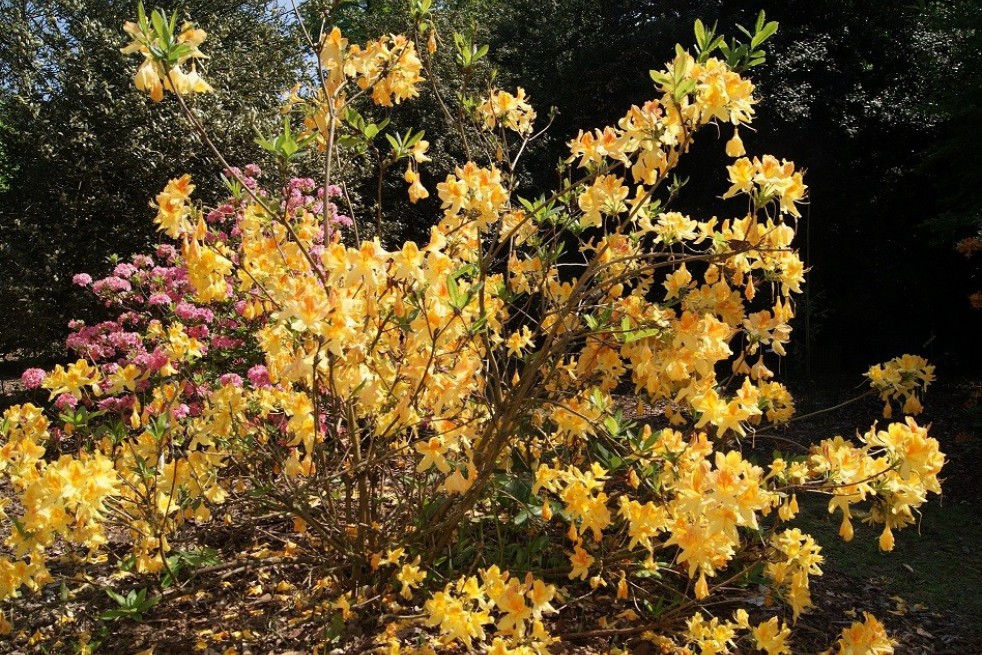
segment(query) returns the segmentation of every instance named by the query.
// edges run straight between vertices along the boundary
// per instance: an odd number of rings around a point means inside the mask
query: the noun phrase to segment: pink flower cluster
[[[107,308],[116,311],[116,318],[89,325],[82,321],[71,321],[66,345],[77,355],[99,366],[105,378],[123,367],[134,364],[140,371],[135,390],[97,398],[59,394],[54,407],[63,412],[70,412],[79,406],[98,409],[125,417],[146,402],[137,403],[137,395],[155,384],[154,376],[166,367],[190,367],[185,371],[195,382],[185,381],[180,396],[168,410],[175,419],[198,415],[213,390],[225,385],[241,386],[247,383],[257,388],[273,386],[266,367],[255,359],[260,351],[253,338],[265,318],[246,319],[246,307],[254,298],[237,292],[232,280],[228,280],[231,298],[227,303],[198,304],[179,249],[171,244],[160,244],[151,255],[141,253],[115,265],[110,275],[97,280],[84,272],[73,277],[74,284],[91,290]],[[237,250],[238,224],[242,217],[242,202],[232,197],[205,214],[209,229],[206,238],[227,244],[233,252]],[[289,212],[321,213],[325,192],[313,179],[293,179],[283,190],[282,206]],[[188,337],[198,340],[201,356],[192,363],[170,361],[170,330],[177,323]],[[269,197],[259,185],[260,169],[252,164],[236,171],[246,186],[261,196]],[[350,218],[340,215],[332,200],[342,194],[337,186],[326,188],[332,224],[339,226],[351,225]],[[27,389],[41,388],[46,374],[40,369],[28,369],[21,377]],[[315,247],[323,249],[323,234]]]
[[[286,212],[292,215],[301,210],[305,210],[315,215],[319,215],[323,213],[325,189],[310,178],[294,178],[288,183],[282,205]],[[342,189],[336,185],[329,185],[327,189],[328,203],[327,208],[330,215],[330,221],[334,226],[349,227],[353,224],[350,217],[340,214],[337,205],[330,200],[341,197]]]
[[[27,389],[35,389],[40,387],[46,377],[46,373],[43,369],[37,368],[29,368],[22,373],[21,380],[22,382]]]

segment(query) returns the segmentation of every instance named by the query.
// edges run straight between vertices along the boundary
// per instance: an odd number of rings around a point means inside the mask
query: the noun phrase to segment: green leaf
[[[129,612],[121,610],[115,609],[113,610],[108,610],[100,614],[100,619],[105,620],[114,620],[114,619],[129,615]]]
[[[165,16],[160,10],[153,10],[151,17],[151,21],[155,34],[159,38],[165,43],[169,43],[169,35],[168,24]]]
[[[644,442],[641,447],[641,451],[645,452],[651,449],[656,442],[660,436],[661,430],[656,431],[652,431],[648,438]]]
[[[120,594],[110,589],[105,590],[107,596],[114,601],[119,605],[124,605],[126,602],[126,598]]]
[[[421,140],[425,133],[425,132],[421,130],[414,135],[408,137],[405,143],[406,148],[411,148],[417,144]]]
[[[463,309],[466,304],[462,296],[454,275],[449,275],[447,278],[447,283],[448,293],[450,297],[450,303],[453,308],[459,311]]]
[[[628,344],[651,337],[660,335],[663,331],[659,328],[649,328],[645,329],[641,329],[630,332],[624,336],[624,343]]]
[[[354,148],[360,145],[363,145],[363,141],[358,137],[347,135],[337,137],[336,142],[340,147]]]
[[[191,46],[185,43],[178,43],[168,53],[168,59],[172,61],[176,64],[180,58],[190,54],[193,51]]]
[[[695,80],[688,79],[682,82],[676,87],[672,94],[674,99],[679,103],[687,95],[695,90],[696,84]]]
[[[763,28],[758,30],[751,41],[751,48],[756,49],[774,34],[778,31],[779,25],[776,21],[772,21],[763,26]]]
[[[364,120],[357,110],[351,107],[345,109],[344,120],[361,131],[364,125]]]
[[[649,74],[653,82],[660,86],[664,86],[670,83],[670,79],[667,74],[663,72],[655,70],[650,70]]]
[[[700,50],[704,48],[706,37],[706,33],[705,28],[701,20],[697,19],[694,24],[694,29],[696,40]]]
[[[344,631],[345,623],[343,618],[340,612],[336,612],[331,615],[330,625],[325,630],[325,640],[329,643],[334,643],[339,640]]]

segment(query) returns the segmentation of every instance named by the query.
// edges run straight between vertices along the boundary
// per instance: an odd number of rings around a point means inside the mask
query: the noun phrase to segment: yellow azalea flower
[[[461,474],[462,468],[458,466],[454,473],[444,481],[442,488],[452,494],[462,494],[471,488],[477,479],[477,471],[473,463],[468,462],[467,469],[468,474],[466,478]]]
[[[666,300],[670,300],[679,296],[683,289],[688,289],[693,279],[685,264],[682,264],[678,269],[668,276],[663,284],[666,289]]]
[[[420,559],[418,556],[412,564],[403,564],[396,574],[396,579],[403,584],[400,596],[408,600],[412,597],[412,590],[420,585],[427,576],[427,572],[419,569]]]
[[[42,383],[43,387],[51,390],[51,399],[65,392],[76,397],[80,397],[82,389],[87,386],[91,387],[94,393],[99,394],[98,384],[102,379],[101,374],[97,368],[91,365],[85,360],[79,359],[66,369],[59,365],[48,375]]]
[[[524,136],[530,135],[536,114],[527,100],[524,89],[519,87],[514,95],[506,91],[500,90],[492,91],[488,99],[478,106],[476,112],[485,129],[492,130],[499,126],[512,130]]]
[[[536,618],[540,618],[543,613],[556,612],[555,608],[551,605],[551,601],[556,597],[556,589],[553,585],[549,585],[539,580],[534,580],[527,593],[530,602],[532,606],[532,615]]]
[[[524,634],[525,628],[525,622],[532,618],[532,608],[527,605],[524,590],[520,585],[518,580],[513,578],[509,582],[504,591],[495,598],[496,607],[505,615],[495,624],[500,633],[516,636]]]
[[[422,199],[429,197],[429,193],[420,181],[419,173],[410,166],[406,170],[403,177],[410,185],[408,191],[410,202],[415,203]]]
[[[519,357],[523,355],[525,350],[532,343],[532,334],[527,326],[522,326],[521,330],[513,333],[509,336],[505,342],[509,356]]]
[[[324,37],[324,41],[319,54],[319,59],[320,63],[326,70],[330,79],[335,82],[339,81],[344,75],[343,65],[348,45],[347,39],[343,38],[340,29],[335,26],[330,33]]]
[[[889,525],[886,525],[879,539],[879,543],[878,543],[880,550],[887,552],[892,551],[895,543],[892,531]]]
[[[723,198],[729,198],[734,196],[738,193],[749,193],[752,188],[756,171],[752,162],[745,157],[736,161],[733,165],[727,166],[727,169],[732,186],[724,193]]]
[[[596,559],[578,544],[574,547],[574,551],[569,558],[572,569],[568,575],[569,580],[578,579],[585,580],[589,575],[589,569]]]
[[[884,627],[881,622],[868,612],[864,612],[864,620],[860,622],[854,622],[850,627],[843,629],[841,637],[836,643],[838,655],[893,655],[895,643],[888,636]]]
[[[163,99],[164,87],[161,75],[156,64],[152,60],[148,59],[142,63],[134,77],[134,84],[138,90],[144,91],[148,93],[154,102],[158,102]]]
[[[196,66],[192,64],[190,72],[184,73],[178,66],[170,70],[165,80],[165,87],[182,95],[188,95],[194,93],[206,93],[215,90],[200,75],[197,70]]]
[[[131,391],[136,391],[136,384],[143,372],[133,364],[129,364],[124,367],[118,369],[110,375],[109,381],[110,387],[107,393],[115,394],[124,390]]]
[[[483,626],[491,622],[490,614],[485,610],[476,610],[466,607],[461,600],[453,597],[448,591],[449,584],[447,590],[435,593],[425,604],[424,608],[427,613],[426,624],[432,626],[439,626],[441,633],[450,639],[460,640],[469,649],[473,648],[474,639],[485,639],[485,633]]]
[[[416,451],[424,456],[415,469],[421,473],[435,465],[442,473],[446,474],[450,472],[450,466],[445,457],[448,448],[441,437],[435,436],[425,441],[418,442],[415,446]]]
[[[773,617],[767,621],[759,624],[751,629],[751,633],[756,643],[758,649],[764,651],[769,655],[790,655],[791,651],[787,641],[790,636],[791,631],[788,627],[780,623],[778,617]]]
[[[134,40],[121,49],[122,54],[143,54],[144,60],[134,77],[134,84],[138,90],[147,92],[155,103],[161,101],[165,90],[182,94],[210,92],[213,88],[200,77],[193,62],[190,73],[184,73],[181,68],[187,61],[207,58],[198,48],[207,37],[207,33],[189,24],[184,24],[176,35],[159,34],[153,26],[146,32],[136,23],[127,21],[122,27]],[[175,44],[181,44],[185,51],[175,59],[168,58],[169,50]],[[167,19],[161,16],[163,24],[167,25]]]
[[[694,593],[697,600],[705,599],[709,594],[708,586],[705,574],[702,570],[694,588]]]
[[[190,175],[186,174],[179,178],[171,179],[167,184],[162,192],[157,195],[155,204],[158,210],[155,221],[158,225],[158,231],[164,231],[170,238],[177,238],[191,230],[191,224],[188,219],[190,211],[187,205],[195,188],[191,183]]]
[[[599,227],[602,223],[601,214],[612,216],[625,211],[627,208],[624,202],[629,194],[629,190],[621,178],[615,175],[606,175],[598,177],[594,183],[578,196],[577,202],[584,214],[580,221],[583,227]]]

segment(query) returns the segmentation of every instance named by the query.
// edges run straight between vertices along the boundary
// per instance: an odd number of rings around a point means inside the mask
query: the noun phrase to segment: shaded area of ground
[[[881,529],[854,520],[855,538],[847,544],[838,536],[841,515],[828,516],[824,500],[815,496],[803,502],[800,525],[821,543],[827,558],[827,575],[817,583],[817,600],[823,611],[830,608],[870,610],[885,621],[892,634],[900,643],[896,653],[982,653],[982,596],[978,593],[982,580],[982,486],[977,475],[982,466],[982,384],[975,380],[932,385],[927,394],[924,414],[916,418],[920,425],[931,424],[930,434],[938,439],[948,458],[942,477],[943,496],[930,498],[917,526],[896,532],[895,551],[883,554],[876,545]],[[805,444],[837,434],[848,436],[869,429],[872,417],[880,416],[882,402],[872,397],[838,410],[803,420],[788,428],[787,435]],[[799,415],[841,402],[849,393],[812,393],[800,395]],[[807,620],[814,624],[814,612]]]

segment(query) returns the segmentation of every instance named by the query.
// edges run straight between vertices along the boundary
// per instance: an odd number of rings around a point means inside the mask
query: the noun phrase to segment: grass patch
[[[883,526],[866,525],[856,516],[853,521],[856,536],[848,544],[837,535],[842,514],[828,515],[823,497],[809,497],[804,502],[797,524],[821,543],[826,559],[826,567],[857,581],[874,580],[890,592],[899,595],[912,604],[922,603],[932,610],[957,613],[965,617],[982,617],[982,546],[982,518],[975,507],[963,504],[950,504],[942,506],[934,499],[924,507],[920,525],[894,531],[896,549],[888,554],[878,550],[878,539]],[[982,625],[970,620],[964,627],[974,635],[982,635]]]

